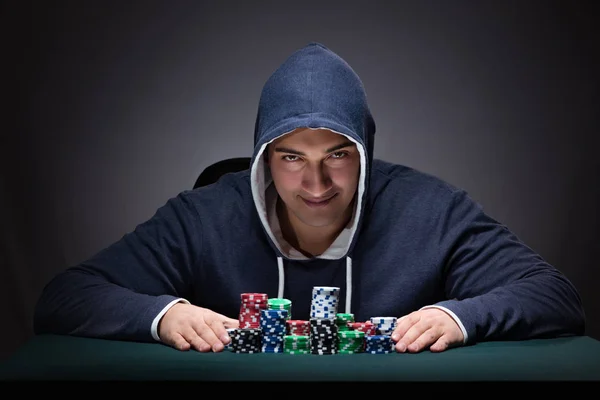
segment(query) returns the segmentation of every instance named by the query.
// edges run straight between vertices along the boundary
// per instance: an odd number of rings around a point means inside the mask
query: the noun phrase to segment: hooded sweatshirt
[[[242,293],[265,293],[270,297],[291,299],[291,318],[309,320],[313,286],[340,287],[338,311],[353,314],[356,322],[379,316],[402,316],[426,307],[439,307],[453,318],[464,333],[464,344],[487,340],[509,340],[583,334],[585,319],[580,297],[569,279],[525,244],[505,226],[491,217],[464,191],[436,177],[406,166],[373,158],[375,125],[361,80],[345,60],[320,43],[310,43],[289,56],[265,83],[260,98],[254,133],[254,147],[249,170],[224,175],[214,184],[181,192],[161,206],[152,217],[94,256],[61,272],[45,286],[34,313],[34,332],[141,341],[158,341],[157,325],[164,313],[176,302],[189,302],[235,319],[239,316]],[[328,249],[318,256],[307,257],[287,243],[282,235],[275,207],[277,196],[265,159],[268,143],[298,128],[327,129],[344,136],[355,143],[360,155],[360,174],[352,218]]]

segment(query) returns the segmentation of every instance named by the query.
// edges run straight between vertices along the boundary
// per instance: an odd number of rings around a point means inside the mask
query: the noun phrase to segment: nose
[[[305,168],[302,182],[303,188],[306,191],[312,196],[316,198],[326,195],[332,186],[332,181],[327,169],[324,165],[319,163],[314,165],[307,165]]]

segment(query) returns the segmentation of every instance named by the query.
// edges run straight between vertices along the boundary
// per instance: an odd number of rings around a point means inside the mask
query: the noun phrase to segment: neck
[[[347,225],[352,215],[353,206],[348,207],[339,223],[323,227],[313,227],[302,223],[292,216],[279,197],[276,204],[277,213],[280,223],[282,234],[284,238],[288,243],[307,257],[315,257],[325,252],[335,240],[340,233]]]

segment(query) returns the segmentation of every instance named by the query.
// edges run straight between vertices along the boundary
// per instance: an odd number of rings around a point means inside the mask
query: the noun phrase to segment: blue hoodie
[[[365,321],[374,316],[402,316],[425,307],[439,307],[453,317],[465,335],[465,344],[486,340],[506,340],[584,334],[584,313],[579,295],[567,278],[533,251],[503,225],[489,216],[466,192],[438,178],[405,166],[372,158],[375,128],[361,79],[343,59],[319,43],[311,43],[292,54],[267,80],[260,98],[254,134],[254,148],[250,170],[225,175],[215,184],[182,192],[167,201],[149,220],[84,262],[66,269],[47,284],[37,304],[34,319],[35,332],[142,341],[160,340],[156,331],[161,316],[177,301],[189,302],[236,319],[240,312],[240,293],[255,292],[292,300],[292,319],[309,319],[312,290],[316,285],[341,287],[338,312],[353,313],[356,321]],[[274,206],[277,195],[264,159],[269,142],[300,127],[325,128],[346,136],[357,145],[362,162],[353,218],[326,252],[310,259],[291,247],[282,236]]]

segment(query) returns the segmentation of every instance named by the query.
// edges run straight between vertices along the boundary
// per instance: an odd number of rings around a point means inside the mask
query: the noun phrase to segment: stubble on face
[[[278,211],[282,230],[290,236],[299,237],[299,241],[320,243],[334,239],[347,224],[352,215],[360,168],[360,158],[356,145],[344,136],[328,130],[299,129],[278,139],[269,145],[268,158],[272,176],[281,201]]]

